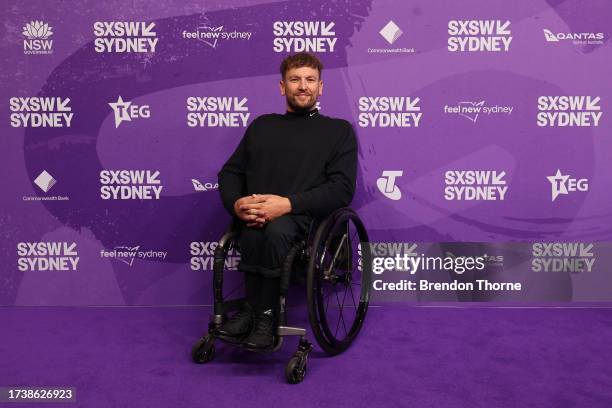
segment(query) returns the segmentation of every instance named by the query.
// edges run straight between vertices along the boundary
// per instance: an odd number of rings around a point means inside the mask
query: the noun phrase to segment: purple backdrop
[[[0,71],[3,140],[1,190],[0,305],[89,305],[210,304],[212,247],[229,221],[215,189],[217,171],[243,135],[246,125],[262,113],[285,111],[278,89],[278,65],[284,56],[312,44],[325,66],[320,109],[326,115],[345,118],[354,124],[360,147],[358,193],[353,203],[375,241],[446,243],[486,242],[503,252],[505,243],[524,242],[524,253],[506,252],[506,269],[532,285],[527,300],[612,300],[612,284],[606,276],[612,238],[612,144],[609,114],[612,91],[610,46],[612,5],[609,1],[461,1],[412,2],[397,1],[203,2],[166,0],[157,2],[9,2],[3,9],[0,39],[3,61]],[[529,263],[534,244],[554,241],[583,244],[596,260],[591,273],[562,272],[536,276]],[[226,107],[188,103],[195,97],[222,97]],[[117,116],[110,103],[132,103]],[[104,199],[115,190],[130,195],[124,199]],[[214,126],[220,117],[234,121],[234,126]],[[115,170],[140,171],[123,180]],[[34,126],[39,119],[56,120],[48,126]],[[126,35],[122,22],[131,22],[132,33]],[[468,171],[480,179],[472,184]],[[480,194],[466,201],[464,194]]]

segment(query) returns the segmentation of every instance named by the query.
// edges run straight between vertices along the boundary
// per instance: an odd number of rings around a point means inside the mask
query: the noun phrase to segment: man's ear
[[[323,92],[323,82],[324,81],[320,80],[319,91],[319,96],[321,96]]]
[[[282,96],[285,96],[285,85],[283,80],[281,79],[279,83],[279,85],[280,91]]]

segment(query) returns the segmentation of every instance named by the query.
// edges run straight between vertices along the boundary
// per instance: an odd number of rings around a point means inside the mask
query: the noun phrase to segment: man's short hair
[[[287,56],[282,62],[280,66],[280,70],[283,80],[287,71],[291,69],[303,67],[310,67],[319,70],[319,79],[321,79],[323,65],[319,59],[315,55],[305,52],[300,52],[293,55]]]

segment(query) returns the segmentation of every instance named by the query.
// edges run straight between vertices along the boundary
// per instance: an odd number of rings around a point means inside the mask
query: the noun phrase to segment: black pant
[[[284,215],[267,224],[262,228],[251,228],[243,227],[240,237],[241,260],[238,268],[245,273],[246,298],[249,304],[259,311],[275,309],[280,295],[280,277],[282,264],[292,246],[307,234],[312,218],[302,215]]]

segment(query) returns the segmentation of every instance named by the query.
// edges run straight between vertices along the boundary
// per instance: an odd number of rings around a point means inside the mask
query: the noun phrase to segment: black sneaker
[[[251,306],[247,303],[243,308],[227,321],[214,330],[213,334],[218,337],[226,340],[235,341],[247,335],[251,330],[253,326],[255,315]]]
[[[257,315],[252,331],[243,342],[244,345],[249,348],[259,349],[266,348],[273,346],[274,342],[275,320],[273,311],[269,309]]]

